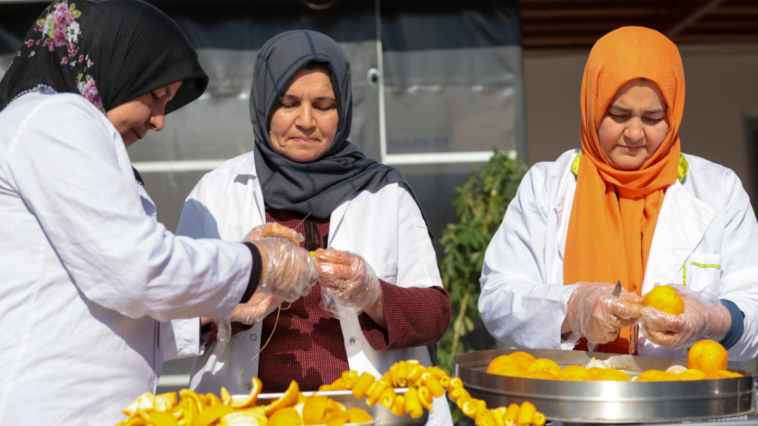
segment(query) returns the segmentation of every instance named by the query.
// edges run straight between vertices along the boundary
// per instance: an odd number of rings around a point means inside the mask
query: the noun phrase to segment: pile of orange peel
[[[442,370],[437,367],[424,367],[415,359],[394,364],[387,373],[377,380],[373,375],[365,372],[361,374],[355,371],[343,372],[342,377],[331,384],[320,387],[318,391],[351,390],[354,396],[359,399],[366,395],[366,405],[373,406],[378,403],[391,410],[393,414],[400,416],[407,412],[412,418],[421,418],[424,409],[431,411],[433,398],[442,397],[447,389],[449,398],[454,401],[465,415],[475,420],[476,426],[543,426],[546,421],[544,414],[537,412],[535,406],[527,401],[520,406],[512,403],[508,408],[503,407],[488,409],[485,401],[471,397],[464,387],[460,378],[451,378]],[[396,393],[395,388],[407,388],[403,396]]]
[[[281,397],[267,405],[255,406],[263,386],[259,378],[253,378],[250,394],[244,397],[232,397],[225,388],[221,388],[221,399],[212,393],[201,394],[185,389],[179,391],[180,402],[175,392],[154,395],[150,392],[143,393],[123,410],[128,417],[116,426],[243,426],[317,425],[342,426],[347,423],[360,424],[373,421],[372,415],[357,407],[348,409],[342,404],[327,397],[316,393],[308,397],[300,393],[297,382],[293,381],[288,389]],[[320,386],[319,391],[350,390],[357,399],[366,397],[366,404],[372,407],[378,403],[399,417],[407,413],[413,418],[421,418],[424,409],[431,411],[433,398],[443,396],[447,388],[450,399],[454,401],[465,415],[474,419],[477,426],[543,426],[546,421],[545,416],[537,411],[533,404],[526,402],[519,406],[513,403],[508,407],[488,409],[485,402],[470,396],[459,378],[451,378],[442,370],[436,367],[424,367],[415,359],[394,364],[386,374],[377,380],[372,374],[353,371],[344,372],[341,378],[329,385]],[[398,395],[395,388],[408,388],[404,394]]]
[[[177,402],[177,393],[166,393],[157,395],[147,392],[141,395],[122,411],[129,417],[116,426],[273,426],[318,425],[341,426],[347,423],[361,424],[373,421],[372,416],[364,410],[355,407],[348,409],[342,404],[323,395],[314,394],[308,398],[300,392],[298,384],[294,381],[283,395],[269,404],[260,406],[255,405],[262,388],[262,382],[257,378],[253,378],[253,386],[249,395],[243,398],[233,398],[225,388],[221,387],[221,399],[210,393],[204,395],[185,389],[178,391],[182,401]]]

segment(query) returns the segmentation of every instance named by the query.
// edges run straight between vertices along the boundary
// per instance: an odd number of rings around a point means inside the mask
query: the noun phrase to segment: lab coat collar
[[[656,282],[665,283],[676,282],[676,274],[680,273],[683,264],[695,249],[704,236],[707,228],[716,216],[714,211],[706,204],[689,193],[680,182],[676,181],[666,192],[659,216],[648,259],[642,293],[650,291]]]
[[[256,169],[255,167],[254,152],[251,152],[244,156],[238,161],[234,163],[229,165],[229,172],[234,173],[240,175],[247,175],[253,177],[257,177]]]

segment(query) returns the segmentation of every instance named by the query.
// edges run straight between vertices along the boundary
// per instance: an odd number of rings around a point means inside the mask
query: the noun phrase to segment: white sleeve
[[[478,305],[483,322],[490,333],[499,340],[509,345],[524,348],[561,349],[560,329],[567,312],[567,303],[575,286],[564,286],[560,283],[545,283],[545,245],[548,208],[542,198],[548,196],[541,174],[533,167],[526,175],[519,186],[516,196],[509,205],[503,221],[488,247],[485,255],[480,282],[481,292]]]
[[[398,185],[398,251],[397,284],[406,287],[428,287],[437,286],[442,287],[442,283],[436,256],[429,230],[415,199],[403,185]]]
[[[129,317],[150,316],[160,321],[201,316],[223,317],[229,314],[239,301],[247,286],[253,259],[244,245],[211,240],[196,240],[175,236],[145,214],[132,176],[127,176],[119,164],[119,155],[128,158],[115,131],[102,114],[78,96],[55,95],[57,99],[34,111],[19,128],[3,164],[10,182],[36,218],[73,282],[86,298]]]
[[[205,345],[200,332],[201,328],[199,318],[191,318],[187,319],[178,319],[161,323],[164,352],[164,361],[173,359],[200,356],[204,353]],[[184,236],[195,239],[211,237],[216,239],[219,235],[205,235],[204,221],[207,213],[205,196],[207,183],[207,174],[198,183],[186,199],[184,205],[177,228],[177,235]]]
[[[744,331],[740,340],[729,351],[729,359],[735,361],[744,361],[758,356],[758,243],[758,223],[748,196],[736,174],[729,169],[725,183],[725,191],[727,204],[726,215],[726,227],[724,231],[722,251],[722,264],[723,276],[720,283],[720,298],[733,301],[744,314]]]

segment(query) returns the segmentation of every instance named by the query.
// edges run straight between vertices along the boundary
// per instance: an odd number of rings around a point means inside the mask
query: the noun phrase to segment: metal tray
[[[486,374],[486,368],[494,358],[518,351],[513,349],[480,351],[460,355],[454,358],[454,375],[460,377],[471,396],[486,401],[489,407],[504,406],[514,403],[532,402],[550,420],[586,423],[647,423],[692,420],[745,415],[755,411],[753,404],[755,393],[754,381],[751,372],[729,369],[745,376],[741,378],[672,382],[588,382],[541,380]],[[604,353],[554,350],[520,350],[539,358],[551,359],[563,367],[570,365],[585,365],[594,357],[600,360],[605,360],[614,367],[625,371],[631,375],[638,375],[643,371],[652,369],[665,370],[670,366],[687,364],[680,361],[626,355],[622,356]]]
[[[425,409],[423,414],[420,418],[416,419],[411,418],[407,413],[402,416],[397,416],[391,413],[391,411],[377,403],[373,407],[369,407],[366,403],[364,398],[358,399],[353,396],[351,391],[326,391],[322,392],[316,392],[320,395],[324,395],[344,405],[348,408],[356,407],[367,411],[374,418],[374,422],[362,425],[389,426],[409,426],[426,425],[428,418],[428,414]],[[260,394],[255,405],[266,405],[283,396],[283,393],[274,393],[270,394]],[[398,395],[402,395],[409,389],[405,388],[394,389]],[[311,396],[314,392],[301,392],[306,396]],[[234,398],[246,398],[246,395],[235,395]],[[346,426],[351,425],[349,422]]]

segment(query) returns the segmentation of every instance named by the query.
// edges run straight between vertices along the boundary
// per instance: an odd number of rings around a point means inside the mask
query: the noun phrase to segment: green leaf
[[[77,10],[78,11],[73,11],[72,9],[71,13],[74,18],[79,18],[81,16],[81,12]]]

